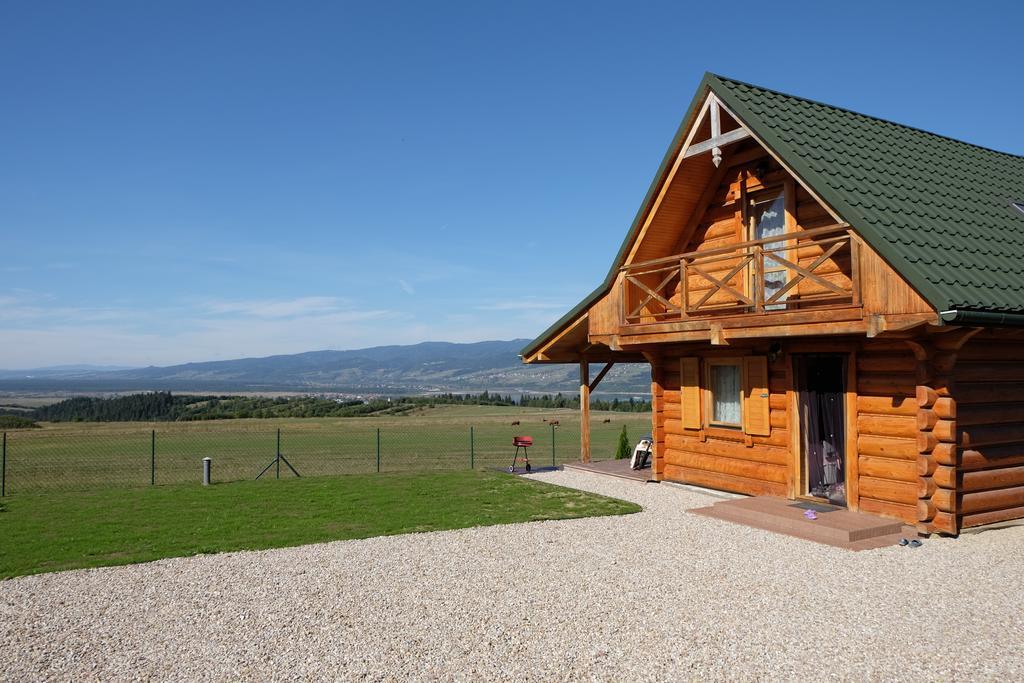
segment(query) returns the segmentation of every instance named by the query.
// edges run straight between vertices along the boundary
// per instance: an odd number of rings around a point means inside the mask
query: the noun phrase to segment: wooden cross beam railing
[[[829,241],[834,242],[830,248],[825,251],[811,264],[805,268],[798,265],[776,253],[762,250],[763,258],[770,259],[785,267],[795,274],[781,289],[765,300],[765,304],[773,304],[782,300],[787,293],[801,282],[808,279],[841,296],[849,295],[849,291],[819,276],[814,271],[838,252],[849,245],[849,236],[844,236],[818,242],[819,246]]]
[[[693,307],[686,302],[687,313],[698,310],[717,293],[723,291],[734,297],[737,303],[747,305],[754,305],[754,300],[740,292],[728,283],[741,271],[745,271],[754,259],[754,254],[748,254],[741,257],[739,263],[723,277],[720,279],[713,276],[693,263],[689,263],[685,267],[687,275],[696,274],[713,285]]]
[[[844,223],[823,228],[793,232],[708,250],[677,255],[623,267],[622,314],[624,324],[659,323],[726,313],[766,313],[834,302],[859,302],[858,254],[856,239]],[[818,247],[819,253],[800,259],[801,248]],[[822,272],[826,264],[832,264],[832,270]]]
[[[663,313],[681,313],[682,309],[662,294],[673,281],[681,276],[680,269],[673,267],[648,272],[643,274],[661,273],[667,271],[667,273],[658,285],[653,288],[649,287],[635,275],[627,275],[626,280],[647,296],[634,307],[627,317],[635,317],[648,306],[651,301],[656,301],[664,307]]]

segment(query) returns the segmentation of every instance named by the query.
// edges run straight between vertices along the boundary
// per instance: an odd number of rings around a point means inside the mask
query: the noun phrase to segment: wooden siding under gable
[[[925,313],[931,313],[935,310],[895,271],[869,246],[861,242],[859,252],[861,299],[865,315],[895,315]]]
[[[886,329],[885,317],[894,316],[925,322],[936,313],[926,301],[869,246],[855,236],[856,247],[842,250],[816,267],[814,273],[839,287],[857,290],[855,300],[846,302],[806,301],[792,308],[756,314],[742,311],[704,314],[674,323],[648,320],[646,324],[625,324],[624,313],[640,303],[634,287],[623,302],[623,273],[619,273],[609,291],[592,304],[587,313],[590,342],[623,349],[638,345],[678,343],[710,338],[711,325],[719,325],[727,331],[724,338],[751,337],[769,338],[798,334],[866,333]],[[722,167],[706,181],[698,200],[687,199],[690,215],[662,203],[657,210],[668,212],[642,235],[643,249],[635,245],[632,258],[664,258],[684,253],[698,253],[734,246],[749,239],[742,206],[749,198],[781,191],[786,192],[787,230],[791,235],[835,225],[834,216],[777,162],[754,142],[745,142],[728,154]],[[702,270],[739,291],[750,291],[749,270],[725,278],[740,260],[738,255],[701,266]],[[823,245],[806,242],[782,254],[804,269],[810,267],[824,252]],[[821,285],[806,277],[787,294],[791,304],[829,292]],[[686,283],[691,304],[716,286],[707,278],[691,272]],[[705,305],[728,304],[732,296],[722,289],[710,297]],[[670,290],[670,301],[678,307],[684,298],[678,277]],[[661,274],[646,277],[648,286],[657,287]]]
[[[635,254],[650,259],[665,258],[684,253],[698,253],[730,247],[750,239],[742,207],[750,197],[769,196],[778,191],[786,192],[787,232],[793,234],[828,227],[836,223],[829,211],[776,161],[753,143],[746,143],[741,151],[729,157],[711,180],[718,185],[706,187],[700,201],[692,203],[696,212],[690,216],[674,215],[671,221],[658,222],[662,237]],[[934,312],[927,302],[900,276],[859,238],[856,238],[858,272],[854,274],[853,249],[842,250],[816,267],[815,274],[843,289],[856,289],[863,316],[897,314],[926,314]],[[612,322],[620,327],[623,308],[631,310],[640,302],[635,289],[626,302],[621,302],[621,276],[614,289],[594,307],[602,309],[602,324],[593,330],[599,334],[614,334]],[[741,259],[738,251],[736,255],[700,267],[709,275],[740,291],[750,291],[749,269],[726,278]],[[814,243],[805,243],[779,254],[807,269],[824,253],[824,246]],[[829,294],[828,289],[806,277],[788,293],[789,303],[794,304],[802,299]],[[687,279],[688,301],[692,303],[716,286],[710,280],[692,272]],[[727,305],[734,299],[727,291],[719,290],[705,302],[705,306]],[[798,305],[802,311],[835,307],[836,303],[807,301]],[[677,306],[683,302],[682,283],[675,282],[668,299]],[[660,275],[646,276],[646,285],[657,287]],[[674,227],[674,240],[663,235],[670,222]],[[713,321],[714,314],[699,318]],[[768,259],[768,263],[778,268],[779,264]]]

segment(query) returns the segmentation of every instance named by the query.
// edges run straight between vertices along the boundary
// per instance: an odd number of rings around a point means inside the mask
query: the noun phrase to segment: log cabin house
[[[1024,517],[1024,158],[707,73],[686,114],[611,269],[601,286],[522,351],[525,363],[578,363],[581,371],[582,459],[589,460],[589,394],[614,362],[649,362],[652,376],[653,478],[754,495],[820,499],[916,525],[920,532],[956,534],[966,528]],[[607,364],[592,382],[590,363]]]

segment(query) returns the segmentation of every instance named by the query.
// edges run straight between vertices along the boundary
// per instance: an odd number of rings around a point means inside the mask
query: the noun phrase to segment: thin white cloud
[[[0,322],[7,324],[40,324],[46,327],[72,322],[85,324],[93,322],[104,322],[123,321],[142,317],[146,314],[113,308],[47,306],[27,305],[9,297],[0,297]]]
[[[283,318],[304,315],[330,313],[342,310],[342,302],[335,297],[310,296],[290,299],[274,299],[231,301],[215,301],[206,303],[205,308],[208,312],[217,315],[223,315],[227,314],[263,318]]]
[[[405,280],[400,278],[397,282],[400,288],[406,293],[410,295],[416,295],[416,290]]]
[[[344,310],[288,317],[230,316],[213,317],[205,315],[174,317],[170,329],[155,329],[152,314],[134,320],[126,310],[123,318],[115,320],[78,320],[55,323],[49,320],[22,321],[29,324],[0,326],[0,347],[6,350],[4,367],[36,367],[66,362],[107,363],[134,365],[163,365],[183,362],[284,354],[327,348],[355,348],[383,343],[382,328],[403,328],[400,314],[381,310]]]

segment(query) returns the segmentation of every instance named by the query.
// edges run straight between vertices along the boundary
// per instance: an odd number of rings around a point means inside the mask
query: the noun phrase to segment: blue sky
[[[706,70],[854,109],[1002,150],[1024,155],[1020,49],[1024,12],[1017,3],[871,2],[843,3],[360,2],[296,3],[58,3],[0,2],[0,367],[19,368],[63,363],[158,364],[433,340],[467,341],[534,336],[601,282],[699,80]]]

